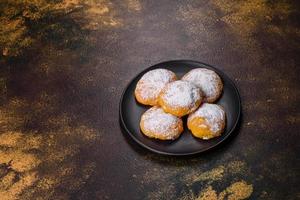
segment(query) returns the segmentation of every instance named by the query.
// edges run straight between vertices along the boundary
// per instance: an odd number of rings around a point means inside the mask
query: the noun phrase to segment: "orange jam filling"
[[[212,132],[210,130],[210,126],[208,125],[207,124],[204,118],[196,117],[189,122],[188,127],[192,132],[195,137],[206,139],[212,138],[213,136]]]

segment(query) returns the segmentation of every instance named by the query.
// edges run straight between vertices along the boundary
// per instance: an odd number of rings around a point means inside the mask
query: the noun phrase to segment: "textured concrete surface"
[[[128,0],[120,1],[107,0],[83,1],[78,0],[48,1],[44,0],[28,1],[10,1],[2,0],[0,4],[0,145],[0,199],[185,199],[300,199],[299,184],[299,135],[300,115],[299,111],[300,19],[299,4],[292,1],[252,0],[238,1],[231,0],[173,1]],[[118,104],[121,93],[125,86],[135,74],[153,64],[172,59],[193,59],[214,65],[229,75],[235,82],[240,91],[243,105],[243,117],[239,133],[226,144],[208,153],[188,158],[178,158],[156,155],[139,147],[123,135],[118,123]]]

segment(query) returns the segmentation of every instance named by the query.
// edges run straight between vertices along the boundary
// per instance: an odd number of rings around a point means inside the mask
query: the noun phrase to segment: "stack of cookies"
[[[174,72],[166,69],[158,69],[152,70],[144,74],[138,82],[136,86],[135,93],[136,100],[143,105],[154,106],[149,109],[141,116],[140,127],[143,134],[151,138],[163,140],[173,140],[178,138],[183,131],[183,122],[181,117],[188,115],[187,122],[187,127],[195,137],[205,140],[207,140],[221,135],[225,127],[225,110],[220,106],[213,103],[221,96],[223,88],[223,84],[221,79],[218,74],[211,70],[203,68],[198,68],[190,71],[179,80]]]

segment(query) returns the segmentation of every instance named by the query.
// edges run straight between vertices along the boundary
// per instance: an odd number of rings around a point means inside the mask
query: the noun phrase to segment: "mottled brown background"
[[[299,135],[300,115],[299,111],[300,11],[298,1],[245,0],[241,1],[227,0],[176,1],[126,0],[122,1],[106,0],[63,0],[49,1],[45,0],[17,1],[0,0],[0,7],[0,199],[133,199],[214,199],[246,199],[250,194],[250,199],[299,199]],[[239,133],[226,144],[215,150],[192,158],[179,158],[156,155],[143,149],[124,137],[120,129],[118,119],[118,105],[121,93],[127,83],[140,71],[156,63],[172,59],[193,59],[214,65],[229,75],[235,82],[240,91],[243,105],[243,117]]]

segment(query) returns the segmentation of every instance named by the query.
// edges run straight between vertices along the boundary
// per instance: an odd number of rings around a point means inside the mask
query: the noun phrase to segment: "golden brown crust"
[[[156,97],[152,98],[154,97],[144,98],[142,97],[141,94],[137,88],[135,91],[135,97],[138,102],[144,105],[147,105],[154,106],[158,104],[157,98]]]
[[[149,109],[142,115],[140,123],[140,127],[143,134],[150,138],[153,138],[163,140],[174,140],[178,138],[181,134],[183,130],[183,123],[181,119],[175,116],[168,113],[165,113],[162,108],[157,107],[153,107]]]
[[[193,110],[194,112],[201,103],[201,100],[197,100],[193,106],[191,107],[175,107],[170,105],[160,98],[159,98],[158,102],[160,106],[164,109],[165,112],[172,114],[176,116],[181,117],[193,112]]]
[[[225,128],[226,122],[226,117],[224,109],[220,106],[215,104],[204,103],[204,104],[200,106],[198,110],[193,113],[189,115],[187,123],[188,129],[192,131],[193,136],[206,140],[216,137],[221,135]]]
[[[173,82],[168,84],[161,92],[158,99],[158,104],[163,108],[165,112],[170,113],[176,116],[181,117],[190,113],[194,111],[198,108],[201,103],[202,99],[202,95],[200,89],[188,82],[182,81],[175,81]]]

